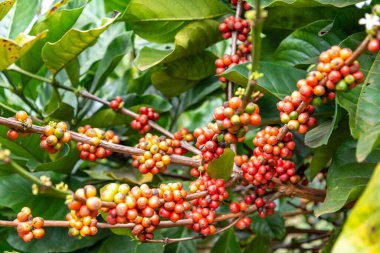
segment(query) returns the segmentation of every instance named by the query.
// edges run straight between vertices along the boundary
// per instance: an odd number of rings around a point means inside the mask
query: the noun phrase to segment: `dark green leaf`
[[[375,125],[374,127],[370,128],[363,133],[361,135],[358,141],[356,153],[357,161],[361,162],[369,155],[371,151],[378,147],[380,144],[380,125]]]
[[[138,242],[133,240],[129,237],[125,236],[120,236],[114,235],[109,237],[102,243],[102,244],[100,248],[99,248],[97,252],[100,253],[110,253],[108,252],[117,253],[126,253],[124,252],[133,253],[159,253],[163,252],[164,248],[161,244],[155,243],[149,243],[141,244]]]
[[[89,239],[87,238],[80,240],[74,237],[69,237],[67,233],[68,229],[66,228],[45,228],[45,236],[40,240],[33,240],[29,243],[25,243],[18,235],[16,230],[12,229],[9,237],[7,240],[9,244],[16,249],[25,252],[31,253],[52,252],[71,252],[82,248],[89,247],[93,245],[107,236],[107,231],[99,228],[99,233],[95,236]],[[48,204],[49,208],[53,208]],[[33,207],[32,210],[33,213]]]
[[[338,32],[329,32],[332,26],[332,20],[320,20],[298,29],[282,41],[275,53],[275,62],[284,65],[293,66],[305,63],[311,59],[316,58],[323,51],[328,49],[331,45],[338,44],[346,37]]]
[[[212,178],[221,178],[225,180],[225,181],[229,179],[233,169],[234,163],[234,153],[231,149],[227,148],[226,148],[221,156],[208,164],[207,171],[208,175]]]
[[[270,238],[259,235],[257,235],[250,243],[247,247],[244,252],[247,253],[271,253],[272,251],[272,245],[271,240]]]
[[[161,43],[173,42],[174,36],[183,26],[192,21],[210,19],[224,15],[230,11],[227,6],[216,0],[209,0],[206,2],[202,0],[185,1],[167,0],[131,0],[122,18],[131,24],[134,31],[140,36],[148,40]]]
[[[238,240],[236,236],[235,232],[233,228],[230,228],[222,234],[222,235],[215,244],[211,251],[211,253],[237,253],[241,252]]]
[[[312,150],[313,157],[309,168],[305,173],[311,181],[322,169],[326,167],[328,163],[331,159],[340,145],[350,136],[349,129],[347,121],[343,121],[338,128],[334,130],[329,139],[327,144]]]
[[[258,80],[257,89],[267,94],[270,94],[274,96],[279,100],[286,96],[291,94],[296,88],[296,84],[299,79],[303,78],[307,75],[306,71],[288,67],[277,64],[266,62],[260,62],[260,72],[264,74],[264,76]],[[223,76],[235,83],[246,87],[248,80],[248,74],[249,72],[247,68],[247,63],[242,64],[230,68],[220,75]]]
[[[315,214],[319,216],[323,214],[335,212],[342,208],[345,204],[358,198],[371,177],[372,172],[379,160],[380,150],[375,150],[361,163],[357,163],[355,155],[356,145],[355,141],[348,139],[337,150],[333,158],[333,162],[328,172],[327,181],[327,195],[325,200],[322,205],[315,210]]]
[[[201,52],[201,51],[217,42],[220,38],[220,32],[218,29],[219,22],[212,20],[203,20],[201,21],[196,21],[189,24],[182,29],[176,34],[174,43],[175,47],[173,50],[161,50],[145,47],[141,50],[135,62],[137,67],[141,70],[145,70],[159,64],[172,61]]]
[[[269,216],[265,218],[261,218],[256,214],[251,218],[252,222],[251,221],[251,226],[254,232],[261,236],[265,237],[272,238],[282,239],[285,235],[286,233],[284,221],[283,217],[280,214],[276,213],[272,216]]]
[[[56,219],[61,220],[65,217],[67,210],[64,206],[64,199],[55,198],[46,196],[32,194],[32,183],[24,178],[17,174],[13,174],[9,175],[0,177],[0,205],[11,208],[15,212],[19,212],[22,207],[26,206],[30,207],[33,211],[33,215],[42,217],[45,219]],[[42,175],[51,176],[53,183],[58,183],[62,180],[62,176],[58,177],[52,173],[45,173]],[[35,173],[32,175],[39,177],[42,173]],[[45,208],[48,206],[50,208]]]
[[[365,82],[360,87],[345,93],[338,92],[338,100],[339,104],[343,107],[349,112],[350,118],[350,125],[352,134],[355,138],[359,138],[364,132],[380,123],[380,118],[378,117],[378,113],[380,109],[380,101],[378,96],[378,92],[380,89],[380,53],[378,53],[376,57],[375,61],[372,65],[367,75]]]
[[[204,52],[175,61],[164,64],[165,70],[163,71],[156,72],[152,74],[152,82],[158,90],[160,90],[165,96],[170,97],[176,96],[187,90],[191,88],[195,85],[201,80],[213,74],[215,70],[213,64],[216,58],[211,52],[204,51]]]
[[[314,128],[307,132],[306,136],[305,137],[305,144],[311,148],[316,148],[321,146],[327,144],[331,135],[333,131],[337,126],[340,121],[344,115],[345,114],[343,109],[336,103],[335,108],[335,113],[332,120],[328,120],[318,125]]]
[[[99,63],[94,79],[91,86],[92,86],[91,90],[97,90],[103,83],[120,61],[121,61],[125,54],[129,53],[131,50],[131,37],[132,33],[128,32],[121,35],[117,37],[110,43],[104,56]]]
[[[196,241],[192,240],[189,241],[181,242],[170,244],[166,246],[165,247],[165,253],[192,253],[197,251],[196,245]],[[167,233],[163,234],[167,237],[172,238],[183,238],[187,237],[192,236],[191,230],[185,227],[178,227],[176,228],[172,228],[167,231]]]

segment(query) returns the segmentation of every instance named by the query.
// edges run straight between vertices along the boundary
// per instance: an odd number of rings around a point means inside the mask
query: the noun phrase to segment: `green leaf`
[[[225,181],[229,179],[231,175],[233,169],[234,163],[234,158],[235,154],[234,153],[230,148],[226,148],[221,156],[218,158],[209,163],[207,169],[207,174],[212,178],[221,178],[225,180]]]
[[[36,73],[40,69],[44,62],[42,61],[41,51],[46,42],[55,42],[61,38],[75,23],[82,12],[85,5],[75,9],[61,9],[54,12],[50,15],[33,26],[30,34],[35,35],[41,33],[42,31],[49,30],[45,38],[36,43],[32,49],[22,57],[21,62],[21,67],[26,70],[30,72]]]
[[[188,241],[187,241],[170,244],[165,246],[165,253],[192,253],[197,251],[196,245],[196,241],[192,240]],[[172,238],[183,238],[187,237],[192,236],[191,230],[185,227],[179,227],[175,228],[172,228],[168,229],[167,233],[164,234],[165,237]]]
[[[371,151],[378,147],[380,144],[380,124],[378,125],[373,126],[375,127],[370,128],[362,134],[361,135],[358,141],[356,153],[357,161],[361,162],[369,155]]]
[[[131,38],[132,32],[127,32],[117,37],[110,43],[104,56],[100,62],[96,71],[94,79],[91,86],[91,90],[97,90],[105,81],[109,75],[115,68],[125,55],[131,51]]]
[[[380,197],[378,193],[378,190],[380,186],[380,164],[378,164],[370,181],[364,192],[354,207],[345,224],[336,244],[331,253],[353,253],[376,252],[380,251],[379,237],[380,235]]]
[[[79,152],[75,147],[69,148],[65,147],[70,150],[66,152],[63,150],[55,156],[57,156],[54,161],[45,163],[37,164],[37,166],[33,169],[36,171],[52,171],[59,172],[67,174],[70,174],[73,169],[79,158]]]
[[[117,10],[117,11],[121,12],[125,10],[127,6],[130,1],[131,0],[106,0],[108,1],[104,1],[105,6],[106,10],[106,12],[109,12]]]
[[[261,218],[256,214],[252,217],[251,222],[252,220],[251,226],[254,232],[258,235],[263,237],[272,238],[282,239],[285,236],[286,232],[284,221],[283,217],[279,214],[276,212],[273,216],[269,216],[265,218]]]
[[[209,113],[213,111],[215,107],[222,105],[224,100],[220,98],[210,97],[209,99],[205,101],[200,105],[193,109],[190,109],[182,113],[177,120],[177,124],[175,125],[177,126],[172,129],[180,129],[184,127],[188,129],[194,129],[200,126],[206,125],[207,123],[211,122],[212,118],[212,114],[211,113]]]
[[[337,126],[337,125],[345,114],[343,109],[336,103],[335,108],[335,113],[332,120],[328,120],[318,125],[314,128],[307,132],[305,136],[305,144],[310,147],[312,148],[316,148],[321,146],[327,144],[331,135],[333,131]]]
[[[136,241],[135,241],[129,237],[125,236],[111,235],[113,236],[108,237],[101,245],[97,252],[100,253],[106,253],[110,252],[115,253],[126,253],[124,252],[133,253],[162,253],[164,249],[164,248],[161,244],[155,243],[144,243],[142,244]]]
[[[347,120],[343,121],[332,133],[329,139],[327,144],[312,150],[313,157],[309,167],[305,174],[307,175],[310,181],[324,168],[325,168],[328,163],[336,152],[338,148],[350,135],[348,124]]]
[[[380,118],[378,117],[378,113],[380,109],[380,101],[378,98],[378,93],[380,89],[380,74],[379,70],[380,66],[380,53],[378,53],[375,60],[372,65],[367,75],[365,82],[361,86],[350,91],[345,93],[339,92],[337,94],[338,99],[338,103],[348,111],[350,116],[350,124],[352,135],[356,138],[358,138],[365,132],[369,129],[379,124],[380,124]]]
[[[228,7],[217,0],[209,0],[206,2],[202,0],[185,1],[169,0],[131,0],[126,10],[123,15],[122,19],[126,20],[131,25],[133,30],[141,37],[148,40],[161,43],[173,42],[174,36],[186,24],[191,21],[210,19],[216,18],[228,13],[230,11]]]
[[[40,150],[39,146],[40,141],[40,137],[37,135],[32,135],[28,137],[20,137],[15,141],[11,141],[6,135],[8,129],[4,126],[0,126],[0,142],[3,147],[9,149],[13,155],[17,157],[17,159],[30,160],[41,162],[45,161],[46,154]]]
[[[230,228],[222,234],[222,235],[215,244],[211,251],[211,253],[237,253],[241,252],[238,240],[236,236],[235,232],[233,228]]]
[[[37,10],[40,6],[39,1],[37,0],[17,0],[16,2],[15,11],[13,15],[12,22],[10,29],[9,37],[12,38],[16,37],[19,33],[21,33],[28,27],[30,23],[37,14]]]
[[[335,212],[342,208],[347,203],[356,199],[361,193],[371,177],[372,172],[378,162],[380,154],[380,150],[375,150],[361,163],[357,163],[355,155],[356,145],[355,141],[348,139],[337,150],[333,158],[333,162],[328,172],[327,179],[327,193],[326,198],[322,205],[315,210],[315,214],[319,216],[323,214]]]
[[[311,59],[318,57],[321,52],[331,47],[331,45],[339,44],[346,36],[337,32],[329,32],[332,26],[332,20],[320,20],[303,27],[299,28],[282,41],[275,53],[275,63],[291,66],[295,66],[299,64],[307,63]],[[322,37],[321,34],[325,34]]]
[[[1,2],[0,3],[0,21],[1,21],[12,7],[16,1],[17,0],[5,0]]]
[[[95,245],[96,243],[105,238],[109,233],[103,229],[99,229],[99,233],[93,237],[80,240],[74,237],[69,237],[67,233],[68,229],[66,228],[45,228],[45,234],[42,240],[33,240],[29,243],[25,243],[18,235],[16,230],[14,229],[11,230],[10,235],[7,240],[10,245],[14,248],[23,252],[33,253],[50,252],[71,252]],[[60,209],[65,209],[62,204]],[[53,208],[48,204],[49,208]],[[32,209],[32,213],[34,214]]]
[[[260,72],[264,74],[264,76],[258,80],[257,90],[259,90],[267,94],[270,94],[280,100],[284,97],[291,94],[296,88],[296,84],[299,79],[303,78],[307,75],[306,71],[276,64],[267,62],[260,62]],[[220,75],[225,77],[235,83],[246,87],[248,80],[248,76],[249,72],[247,68],[248,63],[243,63],[245,64],[240,64],[228,69]]]
[[[196,21],[189,24],[183,28],[176,34],[174,44],[174,49],[166,51],[145,47],[141,50],[135,62],[136,66],[142,71],[159,64],[172,61],[195,54],[216,43],[221,38],[219,29],[218,28],[219,22],[212,20],[204,20],[200,21]]]
[[[83,51],[88,47],[92,46],[96,42],[98,38],[113,22],[117,17],[113,19],[107,19],[105,23],[101,26],[96,28],[85,31],[81,31],[76,29],[72,29],[67,32],[59,41],[53,43],[49,42],[43,47],[42,52],[42,56],[43,60],[49,69],[54,75],[67,65],[71,61],[74,59]]]
[[[247,253],[271,253],[272,251],[272,243],[270,238],[259,235],[257,235],[248,245],[244,252]]]
[[[303,7],[318,6],[325,5],[329,6],[330,5],[335,6],[340,8],[362,2],[362,0],[336,0],[332,1],[328,0],[263,0],[262,2],[262,6],[264,7],[283,6],[290,5],[298,7]],[[253,0],[248,1],[252,3]]]
[[[17,61],[21,57],[33,46],[36,41],[45,36],[45,33],[41,33],[35,36],[30,36],[23,34],[18,35],[14,41],[9,39],[0,38],[0,71],[5,69],[9,66]]]
[[[54,89],[45,109],[46,115],[47,116],[53,119],[69,121],[74,117],[74,109],[71,104],[65,103],[64,103],[60,95],[56,89]]]
[[[11,208],[15,212],[19,212],[23,206],[27,206],[31,208],[34,216],[40,216],[46,219],[57,219],[62,220],[65,216],[67,210],[64,206],[64,199],[55,198],[44,195],[32,195],[32,183],[24,178],[17,174],[13,174],[9,175],[0,177],[0,205]],[[38,177],[41,175],[46,175],[51,177],[54,183],[58,183],[62,180],[63,176],[57,177],[56,174],[48,173],[40,174],[42,173],[33,173],[34,176]],[[45,207],[49,206],[49,208]]]
[[[195,85],[201,80],[213,74],[215,70],[213,64],[216,58],[212,53],[205,51],[198,54],[167,63],[164,66],[165,70],[153,73],[151,78],[153,83],[156,88],[162,92],[165,96],[170,97],[176,96],[187,90],[191,88]]]

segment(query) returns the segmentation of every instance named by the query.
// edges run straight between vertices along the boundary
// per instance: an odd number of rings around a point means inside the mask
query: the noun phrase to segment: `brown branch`
[[[141,149],[133,147],[125,146],[108,142],[101,140],[99,146],[100,146],[105,148],[114,152],[133,155],[143,155],[145,151]],[[44,133],[44,127],[34,125],[28,126],[26,130],[22,123],[13,119],[3,118],[5,117],[0,117],[0,125],[2,125],[19,130],[35,133],[42,134]],[[171,163],[183,165],[193,167],[197,167],[201,166],[201,160],[190,158],[183,156],[176,155],[172,154],[174,155],[170,155]],[[71,135],[71,139],[75,141],[80,142],[91,144],[91,138],[81,134],[75,132],[69,131]]]
[[[316,202],[323,202],[326,196],[326,191],[324,190],[307,187],[301,185],[287,184],[283,184],[281,180],[277,178],[273,178],[272,180],[275,184],[275,188],[280,192],[282,192],[285,196],[292,197],[298,197],[310,200]]]
[[[108,106],[111,104],[106,100],[102,99],[98,97],[93,94],[84,90],[79,94],[83,97],[100,103],[104,105]],[[149,120],[148,123],[152,128],[160,132],[166,136],[172,139],[174,139],[174,135],[170,132],[163,128],[152,120]],[[194,153],[195,154],[200,154],[201,152],[200,150],[194,147],[187,142],[185,141],[181,141],[181,146],[186,149]],[[138,114],[123,107],[118,110],[119,113],[135,118]]]

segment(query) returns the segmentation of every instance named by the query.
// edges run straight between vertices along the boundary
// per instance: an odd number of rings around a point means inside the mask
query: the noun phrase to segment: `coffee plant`
[[[380,5],[379,1],[343,0],[326,1],[272,0],[117,0],[0,0],[0,249],[4,252],[228,252],[331,252],[335,253],[380,252],[379,222],[380,152]]]

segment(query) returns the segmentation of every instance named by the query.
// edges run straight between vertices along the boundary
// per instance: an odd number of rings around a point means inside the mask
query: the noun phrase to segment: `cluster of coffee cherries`
[[[235,213],[244,212],[248,207],[247,203],[243,202],[237,203],[239,202],[231,202],[230,205],[230,209],[231,213]],[[249,217],[245,216],[239,220],[235,225],[236,228],[240,230],[242,230],[246,228],[251,224],[251,220]]]
[[[312,102],[314,105],[319,105],[335,98],[335,91],[346,91],[355,87],[358,83],[362,83],[364,80],[364,76],[360,69],[360,64],[356,61],[350,65],[346,65],[345,61],[352,56],[352,50],[348,48],[341,48],[338,46],[333,46],[329,49],[321,53],[319,57],[319,62],[317,66],[317,71],[313,71],[309,73],[306,79],[302,79],[297,82],[297,87],[301,95],[302,100],[308,103]]]
[[[216,74],[221,74],[226,70],[238,64],[243,63],[247,61],[245,57],[240,58],[237,54],[229,55],[231,54],[224,54],[223,56],[215,61],[216,70]],[[227,79],[224,77],[220,76],[218,79],[222,82],[227,82]]]
[[[219,207],[219,203],[226,199],[228,197],[228,193],[225,188],[225,183],[223,179],[212,179],[205,173],[196,180],[190,183],[189,189],[191,193],[194,193],[203,191],[207,191],[207,195],[205,197],[192,200],[191,203],[193,207],[191,211],[187,215],[187,217],[192,219],[193,224],[188,227],[203,235],[207,235],[214,234],[216,231],[215,227],[212,224],[214,221],[216,215],[215,210]]]
[[[245,42],[238,45],[237,48],[236,54],[239,56],[241,61],[243,62],[247,61],[247,55],[251,55],[252,45],[250,41],[250,38],[248,38]]]
[[[15,116],[15,119],[20,122],[22,122],[22,126],[23,125],[25,130],[30,126],[31,126],[33,122],[32,120],[25,111],[18,111]],[[7,133],[7,135],[9,139],[14,141],[18,139],[19,135],[20,132],[22,136],[27,137],[31,135],[31,133],[18,130],[14,129],[9,129]]]
[[[174,154],[178,155],[182,155],[188,152],[187,150],[181,147],[181,141],[183,140],[187,142],[190,142],[194,140],[194,137],[192,133],[189,133],[188,129],[184,128],[181,128],[180,130],[174,133],[174,138],[172,142],[172,145]]]
[[[17,223],[17,228],[18,236],[24,240],[26,242],[30,242],[33,238],[38,239],[42,238],[44,236],[45,232],[43,228],[44,223],[44,219],[40,217],[35,217],[34,219],[31,213],[31,209],[28,207],[23,207],[19,213],[17,215],[17,219],[15,220]]]
[[[185,217],[185,212],[190,209],[190,205],[185,199],[187,195],[187,191],[183,188],[182,183],[176,182],[178,183],[161,184],[159,188],[160,193],[163,192],[158,196],[164,201],[160,201],[163,203],[159,211],[159,215],[164,218],[168,219],[173,222],[175,222]]]
[[[70,196],[70,199],[67,205],[70,211],[66,216],[66,220],[69,221],[70,228],[68,232],[68,236],[76,236],[81,237],[92,236],[96,235],[98,231],[97,226],[97,217],[99,210],[102,206],[102,201],[97,196],[97,191],[95,187],[91,185],[87,185],[83,188],[80,188],[75,191],[75,197]]]
[[[241,184],[246,185],[250,184],[258,187],[264,187],[271,188],[272,184],[271,180],[275,174],[275,170],[273,166],[269,165],[267,161],[263,157],[259,157],[253,156],[249,161],[247,156],[244,155],[240,157],[239,156],[235,158],[235,162],[237,166],[241,167],[243,174],[244,181]]]
[[[139,187],[137,186],[132,188],[127,184],[121,184],[111,183],[101,188],[101,200],[116,203],[116,207],[112,208],[102,208],[102,211],[108,214],[106,219],[109,224],[126,223],[136,223],[132,229],[132,234],[138,237],[142,241],[153,238],[153,233],[160,221],[160,217],[155,211],[161,204],[161,199],[163,196],[163,191],[159,189],[151,189],[148,185],[144,184]]]
[[[250,4],[248,2],[244,1],[241,2],[243,2],[243,6],[244,10],[250,10],[251,8]],[[231,3],[233,6],[237,6],[238,0],[231,0]]]
[[[267,216],[270,216],[274,214],[276,205],[274,202],[270,202],[266,203],[262,196],[265,194],[265,190],[262,188],[257,188],[255,192],[244,196],[244,202],[248,205],[252,205],[254,204],[257,208],[259,217],[264,218]]]
[[[276,173],[275,176],[279,178],[281,181],[285,182],[289,181],[294,184],[299,182],[300,181],[300,177],[297,175],[296,174],[296,167],[294,162],[288,160],[279,159],[277,162],[275,169],[276,169]]]
[[[110,107],[111,108],[115,110],[116,110],[120,109],[123,105],[123,99],[119,96],[116,97],[111,101],[109,105]]]
[[[281,101],[277,103],[277,108],[280,112],[281,123],[288,124],[288,128],[291,130],[297,130],[299,133],[304,134],[308,131],[308,129],[316,125],[316,119],[310,116],[314,113],[314,106],[310,105],[306,106],[299,114],[297,110],[302,101],[301,95],[298,91],[294,91],[291,96],[287,96]]]
[[[197,168],[191,168],[190,173],[191,176],[194,177],[198,177],[202,174],[206,172],[207,172],[208,163],[204,163],[204,164],[200,166]],[[196,157],[195,159],[201,159],[200,157]]]
[[[71,138],[71,134],[67,131],[68,127],[66,123],[64,122],[50,122],[48,126],[45,127],[44,133],[41,137],[40,147],[46,150],[51,154],[53,154],[62,149],[62,148],[64,144],[69,142]]]
[[[237,33],[237,39],[243,42],[247,40],[247,36],[250,31],[250,28],[248,23],[247,20],[238,17],[232,16],[228,16],[230,17],[225,18],[223,23],[219,24],[219,29],[222,34],[223,39],[227,39],[232,36],[232,32],[236,31]]]
[[[149,133],[145,135],[145,137],[140,139],[137,147],[141,149],[145,150],[144,154],[139,156],[132,156],[134,160],[133,159],[132,165],[136,168],[143,174],[149,173],[156,174],[160,172],[164,172],[167,168],[170,163],[170,157],[169,155],[173,154],[173,141],[170,139],[163,136],[159,137],[155,135]]]
[[[114,134],[115,133],[111,130],[104,131],[97,128],[93,128],[89,125],[88,125],[77,128],[79,133],[91,138],[91,144],[79,142],[77,144],[77,148],[80,152],[80,158],[83,160],[95,161],[98,159],[102,159],[112,154],[112,151],[111,151],[99,146],[101,140],[115,144],[119,144],[120,140],[119,136]]]
[[[293,134],[290,132],[286,133],[285,137],[280,141],[277,137],[280,131],[278,127],[266,126],[263,130],[259,131],[253,140],[253,144],[256,146],[253,152],[254,156],[260,159],[263,158],[268,161],[270,165],[274,165],[277,160],[281,158],[287,159],[291,159],[293,156],[293,152],[295,148],[295,143],[293,140]]]
[[[222,155],[226,146],[224,139],[231,140],[229,139],[232,134],[227,135],[223,137],[218,140],[218,134],[219,130],[215,124],[209,123],[207,127],[201,128],[196,128],[194,131],[194,136],[197,140],[195,146],[201,150],[202,152],[200,155],[206,164],[207,163],[217,158]]]
[[[259,106],[251,102],[247,104],[246,108],[242,111],[240,111],[243,104],[243,100],[238,97],[233,97],[222,106],[215,108],[213,116],[216,121],[216,124],[220,132],[219,137],[224,136],[224,141],[228,143],[233,143],[240,142],[244,141],[245,136],[248,130],[248,125],[257,126],[261,123],[261,117],[259,114]]]
[[[151,130],[151,126],[149,124],[149,120],[156,121],[159,119],[159,114],[155,112],[154,113],[154,109],[149,107],[140,107],[139,112],[141,113],[135,117],[135,118],[131,123],[131,127],[134,129],[139,131],[139,134],[144,134],[150,131]]]

